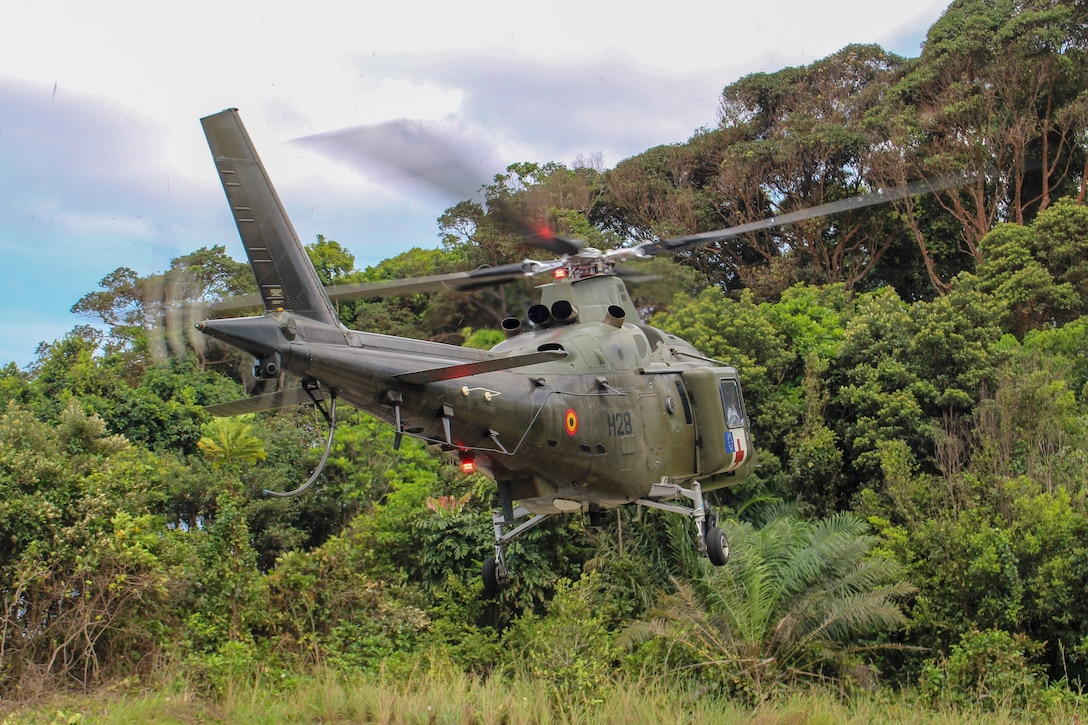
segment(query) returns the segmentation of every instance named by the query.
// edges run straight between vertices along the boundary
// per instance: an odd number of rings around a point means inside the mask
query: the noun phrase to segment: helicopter
[[[716,567],[727,564],[730,546],[705,493],[744,482],[755,466],[755,448],[737,369],[706,356],[677,336],[643,323],[616,266],[618,262],[670,254],[758,229],[891,200],[935,188],[913,184],[731,228],[602,251],[551,234],[536,243],[559,257],[412,279],[324,289],[235,108],[200,119],[257,285],[264,315],[197,321],[195,330],[253,356],[255,377],[272,381],[286,374],[301,381],[297,387],[206,407],[212,415],[231,415],[308,404],[319,409],[329,426],[324,452],[309,479],[295,491],[271,495],[296,495],[314,483],[325,465],[336,433],[336,401],[343,401],[395,428],[394,448],[410,435],[456,458],[464,472],[479,472],[495,482],[498,504],[493,512],[494,552],[481,564],[484,589],[493,596],[510,582],[509,544],[553,516],[581,513],[598,522],[606,510],[633,504],[686,516],[693,524],[697,549]],[[334,299],[453,289],[465,290],[541,276],[540,299],[521,317],[502,321],[505,339],[489,351],[349,329],[338,320]]]

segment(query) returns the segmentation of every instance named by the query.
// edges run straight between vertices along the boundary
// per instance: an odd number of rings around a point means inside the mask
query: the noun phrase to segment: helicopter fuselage
[[[622,281],[612,276],[591,276],[544,285],[536,324],[515,332],[488,353],[439,343],[362,332],[280,313],[239,320],[208,321],[204,332],[254,353],[260,367],[270,361],[298,378],[318,380],[345,401],[412,436],[439,447],[491,478],[509,484],[511,496],[535,514],[609,508],[645,498],[657,482],[681,483],[698,478],[706,490],[745,480],[752,462],[748,424],[735,370],[705,359],[689,343],[662,331],[627,319],[638,318]],[[443,379],[443,372],[498,356],[514,358],[552,350],[560,359],[521,367]],[[259,322],[260,338],[247,344],[238,338],[246,321]]]

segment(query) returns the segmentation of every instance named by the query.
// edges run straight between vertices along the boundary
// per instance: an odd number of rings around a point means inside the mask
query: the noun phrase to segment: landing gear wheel
[[[707,555],[711,563],[715,566],[722,566],[726,564],[729,558],[730,551],[728,541],[724,533],[719,527],[713,527],[707,533],[706,537]]]
[[[484,560],[482,567],[482,576],[485,592],[490,596],[497,596],[507,584],[509,579],[509,575],[505,568],[493,557],[489,557]]]

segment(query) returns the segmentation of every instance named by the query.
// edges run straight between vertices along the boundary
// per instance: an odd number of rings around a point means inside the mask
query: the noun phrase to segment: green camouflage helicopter
[[[633,504],[674,512],[693,520],[699,550],[716,566],[728,562],[729,544],[703,494],[744,481],[755,466],[754,447],[737,370],[703,355],[683,339],[642,323],[616,267],[617,262],[669,254],[751,231],[933,190],[932,184],[876,193],[738,227],[602,251],[552,236],[538,242],[559,258],[400,281],[351,286],[331,293],[324,289],[235,109],[229,109],[201,119],[214,160],[258,286],[265,312],[262,316],[205,320],[196,324],[198,331],[254,356],[256,377],[273,380],[285,373],[302,381],[299,387],[209,407],[214,415],[231,415],[308,403],[318,406],[330,425],[324,455],[309,480],[295,494],[314,482],[325,464],[336,430],[336,401],[341,400],[394,427],[397,447],[405,434],[437,446],[458,459],[465,472],[478,471],[496,482],[499,506],[493,513],[494,555],[483,562],[482,573],[486,591],[496,594],[510,579],[506,545],[552,516],[581,512],[599,520],[603,510]],[[488,351],[348,329],[337,318],[333,299],[451,289],[463,290],[545,275],[539,303],[528,309],[526,319],[509,318],[501,324],[508,338]]]

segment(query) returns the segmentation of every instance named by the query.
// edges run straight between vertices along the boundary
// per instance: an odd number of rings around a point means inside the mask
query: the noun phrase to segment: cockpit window
[[[731,429],[742,427],[744,423],[745,414],[739,386],[736,380],[728,379],[722,379],[720,385],[722,402],[726,418],[727,427]]]

